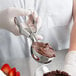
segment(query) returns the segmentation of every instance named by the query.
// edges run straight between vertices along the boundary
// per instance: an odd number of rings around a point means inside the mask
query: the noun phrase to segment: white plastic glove
[[[41,19],[38,15],[36,11],[32,10],[31,9],[32,16],[31,18],[31,16],[30,15],[28,20],[27,18],[27,24],[30,25],[30,26],[34,32],[38,32],[41,26],[42,21],[41,20]],[[36,34],[34,35],[36,36],[38,40],[42,40],[44,38],[40,35]],[[35,22],[35,24],[32,24],[33,20],[32,22],[32,18],[33,16],[33,18]],[[35,27],[32,27],[33,26]]]
[[[65,58],[65,62],[64,69],[63,70],[72,76],[76,76],[76,51],[69,51],[66,56]]]
[[[15,35],[19,35],[19,30],[17,26],[14,21],[14,17],[21,16],[25,16],[30,14],[30,11],[20,8],[20,9],[12,7],[11,7],[9,8],[8,8],[4,10],[0,11],[0,28],[6,29],[7,30],[15,34]]]
[[[16,35],[20,35],[18,26],[15,24],[14,18],[18,16],[27,16],[31,14],[33,14],[34,19],[37,21],[37,27],[39,30],[40,24],[37,14],[34,13],[34,11],[32,12],[29,10],[27,10],[20,8],[21,9],[17,8],[11,7],[9,8],[8,8],[2,11],[0,11],[0,28],[6,29],[7,30],[11,32]],[[34,27],[33,25],[32,27]],[[30,20],[29,19],[29,21],[30,21]]]

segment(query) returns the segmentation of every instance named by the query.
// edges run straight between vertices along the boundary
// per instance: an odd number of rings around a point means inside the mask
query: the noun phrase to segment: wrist
[[[75,48],[73,47],[74,48],[69,48],[68,52],[69,51],[76,51],[76,46]]]

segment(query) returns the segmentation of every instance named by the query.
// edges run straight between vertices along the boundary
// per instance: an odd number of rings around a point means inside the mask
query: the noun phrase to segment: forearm
[[[73,51],[71,50],[76,51],[76,21],[74,21],[74,22],[71,33],[70,38],[70,46],[69,51]]]
[[[76,22],[74,20],[74,22],[71,33],[70,40],[70,47],[68,52],[65,58],[64,70],[63,68],[63,70],[68,73],[72,76],[76,76],[76,67],[75,69],[76,65]]]
[[[71,76],[76,76],[76,0],[73,0],[73,24],[74,22],[72,29],[70,37],[70,45],[69,50],[65,58],[65,60],[64,71],[68,72]]]
[[[71,33],[70,40],[70,47],[68,52],[65,58],[64,70],[63,68],[63,70],[68,73],[72,76],[76,76],[76,67],[75,69],[76,65],[76,22],[74,20],[74,22]]]
[[[72,29],[70,37],[70,46],[69,50],[71,51],[73,51],[71,50],[76,51],[76,0],[73,0],[73,13],[72,11],[73,21],[74,23]]]

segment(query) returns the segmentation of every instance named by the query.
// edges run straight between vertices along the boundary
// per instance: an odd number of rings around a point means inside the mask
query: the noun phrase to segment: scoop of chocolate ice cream
[[[43,74],[43,76],[72,76],[67,73],[63,71],[57,70],[55,71],[53,71]]]
[[[47,57],[52,58],[50,57],[55,57],[55,53],[53,49],[48,43],[38,42],[33,42],[32,47],[32,48],[38,52],[40,54]]]

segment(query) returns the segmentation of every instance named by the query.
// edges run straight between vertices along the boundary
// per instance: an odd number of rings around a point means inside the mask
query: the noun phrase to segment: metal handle
[[[28,37],[30,36],[30,34],[27,30],[27,28],[25,28],[26,22],[25,21],[25,17],[23,16],[17,16],[19,17],[15,17],[15,22],[19,28],[19,32],[25,36]]]

